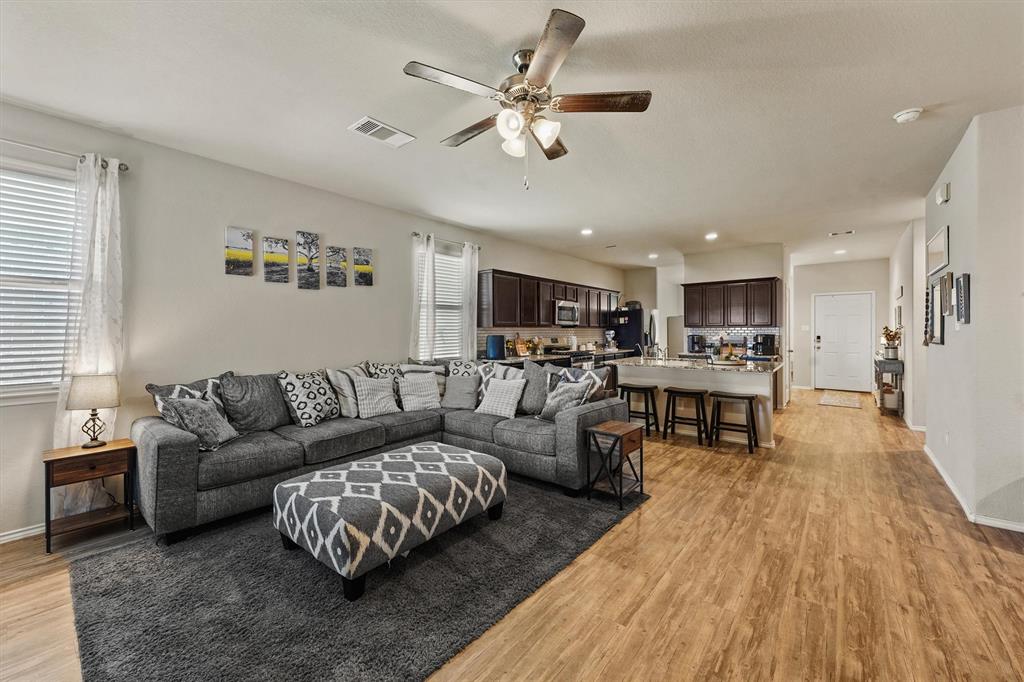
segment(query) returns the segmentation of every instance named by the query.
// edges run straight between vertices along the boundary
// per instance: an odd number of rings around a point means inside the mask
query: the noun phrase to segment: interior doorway
[[[813,294],[813,384],[814,388],[868,392],[872,387],[872,353],[874,330],[874,292],[837,293]]]

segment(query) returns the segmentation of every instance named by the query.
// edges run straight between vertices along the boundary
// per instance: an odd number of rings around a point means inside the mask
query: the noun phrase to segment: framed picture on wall
[[[959,323],[967,324],[970,323],[970,274],[964,273],[956,278],[956,318]]]
[[[926,259],[927,275],[930,276],[940,271],[949,265],[949,225],[942,228],[928,240],[926,247]]]
[[[953,315],[955,311],[954,288],[954,280],[952,272],[946,272],[940,279],[942,298],[942,302],[941,311],[943,316]]]
[[[930,304],[927,309],[928,317],[928,331],[929,343],[943,345],[944,343],[944,316],[942,313],[942,287],[941,278],[937,278],[929,285],[929,294]]]

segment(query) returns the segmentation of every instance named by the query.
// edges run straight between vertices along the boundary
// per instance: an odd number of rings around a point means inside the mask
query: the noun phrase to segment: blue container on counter
[[[488,335],[486,338],[486,358],[489,360],[503,360],[506,358],[505,349],[505,339],[504,335]]]

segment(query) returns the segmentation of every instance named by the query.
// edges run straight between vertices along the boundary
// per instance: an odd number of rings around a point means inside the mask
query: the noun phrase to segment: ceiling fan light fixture
[[[509,139],[507,139],[502,143],[501,148],[506,153],[512,157],[521,158],[526,154],[525,136],[520,136]]]
[[[498,115],[496,122],[496,127],[500,135],[506,140],[512,140],[518,138],[524,132],[525,124],[525,120],[522,114],[514,109],[503,109]]]
[[[561,126],[560,122],[549,120],[542,116],[537,116],[534,119],[531,127],[542,147],[546,149],[550,147],[558,138]]]

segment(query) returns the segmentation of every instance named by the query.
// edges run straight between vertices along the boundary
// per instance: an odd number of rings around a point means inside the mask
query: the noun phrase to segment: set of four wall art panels
[[[326,285],[332,287],[348,287],[350,269],[353,285],[358,286],[373,286],[373,248],[353,247],[349,261],[349,248],[336,246],[321,246],[320,234],[297,230],[295,241],[295,256],[296,278],[299,289],[320,289],[321,279],[321,261],[326,263]],[[253,276],[256,256],[256,241],[254,231],[237,227],[227,227],[225,233],[225,273],[230,275]],[[290,282],[290,244],[287,238],[265,236],[262,240],[263,274],[265,282],[284,283]]]

